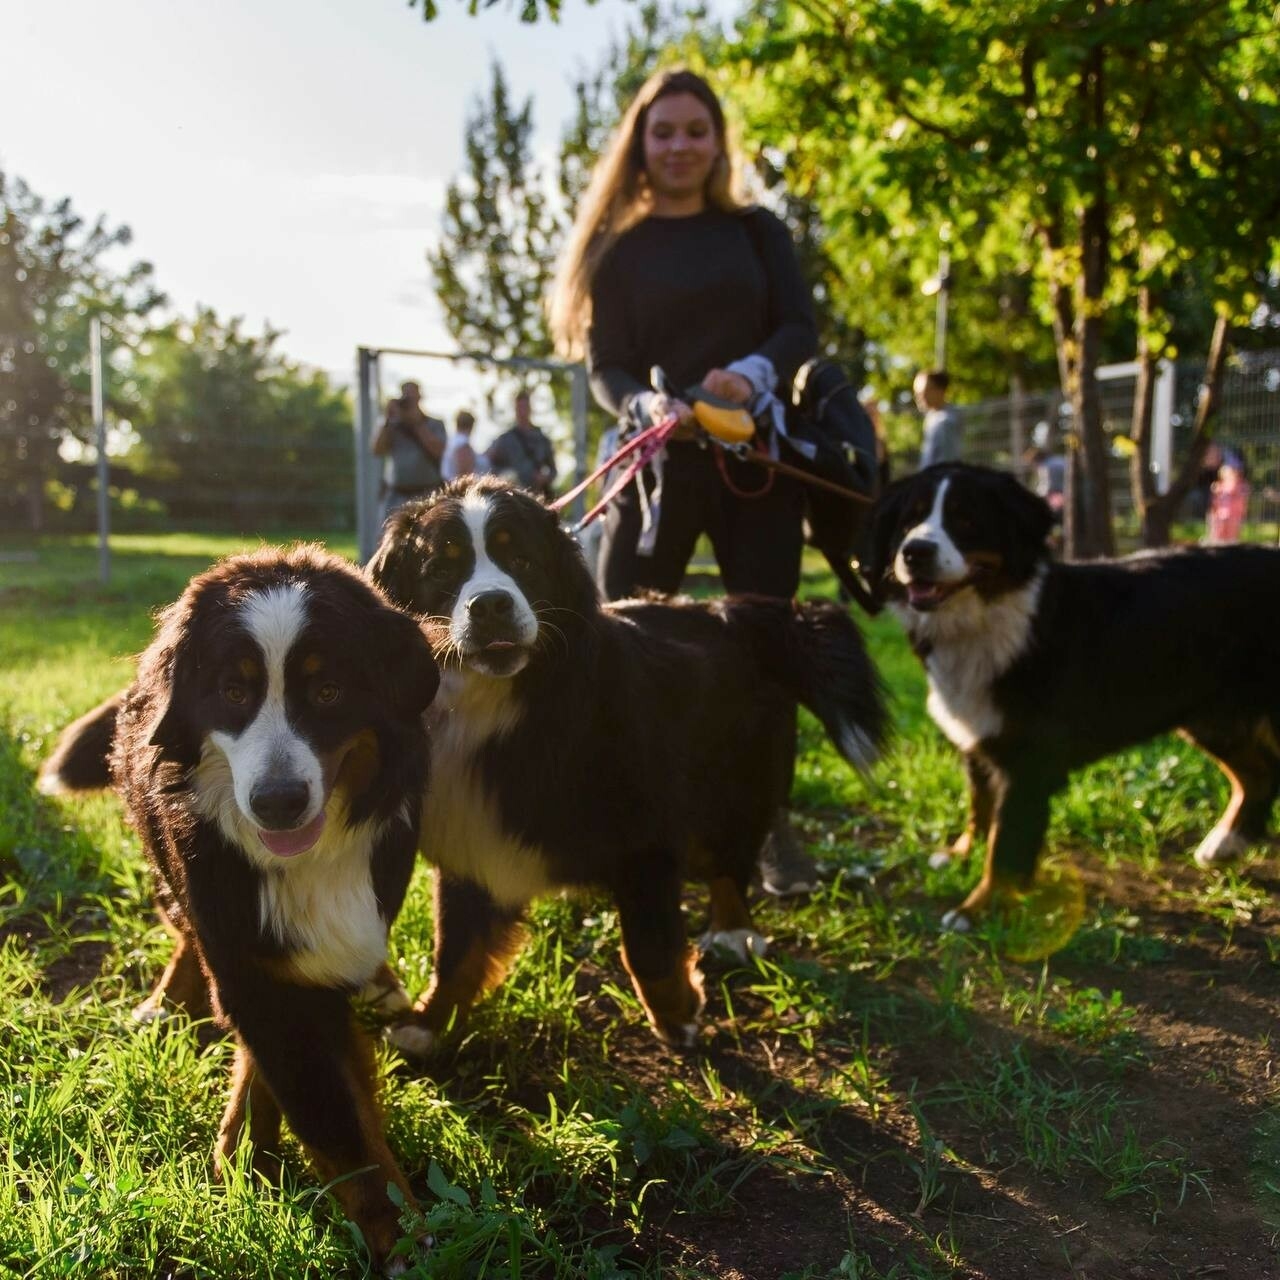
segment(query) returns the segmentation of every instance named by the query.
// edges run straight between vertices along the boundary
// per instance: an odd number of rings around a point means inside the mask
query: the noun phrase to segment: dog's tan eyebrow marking
[[[310,676],[318,673],[323,668],[323,661],[319,654],[312,653],[305,658],[302,665],[303,674]]]
[[[494,545],[500,547],[508,545],[511,540],[511,536],[510,532],[504,529],[498,529],[492,535],[491,540]]]
[[[259,665],[251,658],[244,656],[237,665],[236,670],[241,677],[246,680],[255,680],[259,674]]]
[[[460,545],[455,541],[449,540],[442,545],[439,553],[451,559],[457,559],[461,557],[462,553]]]

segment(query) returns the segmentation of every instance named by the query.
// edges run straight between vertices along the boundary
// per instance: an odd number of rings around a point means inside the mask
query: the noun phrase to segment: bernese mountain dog
[[[704,999],[696,955],[687,945],[680,898],[686,875],[709,885],[711,918],[703,943],[748,958],[766,947],[753,925],[745,896],[755,859],[776,810],[785,801],[794,747],[794,708],[798,701],[816,713],[845,759],[864,769],[874,759],[887,725],[881,691],[855,623],[837,606],[741,598],[709,603],[640,601],[602,606],[576,543],[536,499],[493,478],[466,477],[392,517],[369,569],[394,603],[422,618],[442,668],[441,691],[428,714],[434,765],[423,815],[423,851],[437,869],[435,970],[427,993],[391,1038],[406,1052],[425,1054],[485,989],[499,982],[519,941],[521,915],[532,898],[562,889],[599,888],[611,893],[619,911],[624,963],[655,1034],[672,1047],[693,1045]]]
[[[1227,811],[1195,851],[1195,861],[1205,868],[1229,862],[1264,836],[1280,776],[1280,551],[1253,546],[1176,549],[1088,563],[1054,563],[1047,542],[1054,518],[1048,505],[1008,474],[983,467],[947,462],[890,485],[873,510],[865,572],[875,595],[901,620],[929,678],[928,708],[934,720],[965,757],[970,796],[968,827],[942,859],[967,853],[985,835],[987,864],[976,888],[943,922],[962,929],[1001,891],[1024,889],[1033,878],[1048,823],[1050,798],[1065,785],[1071,770],[1174,729],[1215,758],[1231,785]]]
[[[230,1093],[217,1141],[214,1165],[222,1170],[247,1128],[257,1170],[274,1174],[283,1114],[380,1264],[399,1238],[399,1211],[387,1194],[393,1182],[411,1204],[412,1194],[384,1138],[376,1106],[371,1047],[353,1020],[349,996],[384,971],[388,928],[401,905],[415,862],[429,751],[422,717],[438,686],[439,673],[424,634],[348,564],[312,546],[232,557],[194,579],[179,600],[163,612],[132,686],[70,726],[40,775],[45,792],[115,785],[153,869],[160,914],[177,941],[173,960],[137,1016],[149,1018],[176,1002],[199,1014],[211,998],[214,1014],[237,1038]]]

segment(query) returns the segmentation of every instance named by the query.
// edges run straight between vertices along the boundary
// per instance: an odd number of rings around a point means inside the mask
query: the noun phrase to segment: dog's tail
[[[889,715],[883,686],[868,654],[860,629],[845,609],[831,602],[815,601],[792,603],[743,597],[726,600],[723,607],[726,618],[752,637],[757,656],[765,670],[821,721],[834,745],[851,765],[864,772],[874,764],[889,734]]]
[[[43,794],[55,794],[102,789],[112,784],[109,763],[117,720],[124,696],[123,692],[111,697],[77,720],[63,731],[52,754],[41,767],[36,786]]]

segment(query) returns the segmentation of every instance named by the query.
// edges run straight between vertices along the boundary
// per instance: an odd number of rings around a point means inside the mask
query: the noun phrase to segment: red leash
[[[634,453],[634,458],[621,478],[611,486],[601,499],[573,528],[572,532],[578,532],[597,518],[611,502],[663,448],[672,434],[681,425],[677,415],[672,415],[637,435],[583,481],[549,505],[550,509],[558,511],[576,497],[592,483],[610,470],[623,458]]]
[[[745,500],[761,498],[771,491],[777,472],[853,501],[869,505],[874,501],[873,497],[861,494],[771,457],[764,451],[746,444],[730,444],[704,432],[705,439],[716,448],[716,464],[725,485],[736,496]],[[635,456],[625,472],[573,528],[573,532],[580,531],[600,516],[608,505],[662,449],[679,424],[679,419],[673,414],[636,435],[582,481],[548,505],[550,510],[560,511],[626,457]],[[742,461],[753,462],[769,470],[765,482],[758,490],[743,490],[729,476],[723,453],[729,453]]]
[[[823,489],[855,502],[870,505],[875,501],[875,497],[857,492],[773,458],[757,447],[729,445],[710,436],[711,443],[745,461],[752,461],[774,472],[789,476],[809,485]],[[745,498],[761,497],[770,490],[773,476],[760,490],[749,492],[738,489],[729,480],[722,460],[718,456],[717,460],[726,483],[737,496]]]

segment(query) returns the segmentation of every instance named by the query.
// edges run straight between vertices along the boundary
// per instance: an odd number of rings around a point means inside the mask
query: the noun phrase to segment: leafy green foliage
[[[1090,877],[1081,926],[1062,951],[1029,964],[1011,960],[999,921],[966,936],[940,933],[937,916],[970,887],[976,867],[928,868],[925,855],[955,834],[963,812],[960,762],[925,716],[920,668],[892,621],[877,618],[865,630],[894,699],[898,740],[868,785],[840,765],[814,720],[802,719],[797,825],[833,875],[809,900],[755,905],[771,954],[747,967],[709,969],[705,1042],[687,1059],[657,1051],[619,963],[617,914],[605,898],[549,899],[531,911],[528,942],[508,979],[425,1074],[380,1053],[388,1137],[420,1199],[436,1247],[424,1262],[405,1252],[414,1276],[714,1277],[744,1240],[769,1251],[769,1273],[813,1280],[1025,1274],[1030,1250],[1056,1263],[1099,1240],[1147,1240],[1158,1217],[1162,1254],[1209,1268],[1222,1241],[1204,1222],[1221,1203],[1233,1204],[1233,1249],[1264,1250],[1277,1222],[1275,1101],[1261,1084],[1274,1024],[1276,949],[1265,879],[1244,872],[1201,879],[1184,857],[1224,797],[1215,769],[1183,744],[1163,740],[1080,773],[1054,807],[1049,849]],[[125,681],[154,607],[172,599],[192,573],[240,542],[190,536],[120,538],[111,590],[96,587],[91,541],[29,541],[35,561],[3,567],[0,669],[24,677],[0,681],[0,938],[0,1264],[32,1276],[360,1274],[363,1249],[292,1146],[281,1187],[255,1185],[246,1165],[223,1187],[208,1174],[230,1047],[181,1019],[140,1030],[128,1015],[168,954],[133,837],[110,797],[52,801],[33,793],[32,774],[64,723]],[[431,975],[431,885],[420,872],[392,936],[392,962],[415,993]],[[689,894],[689,929],[700,929],[705,903]],[[811,574],[807,589],[825,594],[831,580]]]
[[[63,437],[91,438],[88,359],[90,318],[103,317],[116,344],[135,341],[144,321],[163,300],[153,284],[151,264],[142,261],[122,268],[116,265],[117,252],[128,247],[132,235],[126,226],[111,227],[102,216],[89,225],[66,198],[53,204],[32,191],[25,182],[0,172],[0,522],[42,527],[44,512],[44,487]]]
[[[126,460],[146,490],[162,499],[170,519],[187,525],[216,522],[221,527],[245,528],[302,524],[338,529],[353,525],[351,472],[352,409],[345,393],[334,389],[322,372],[304,370],[277,351],[280,333],[268,328],[260,336],[244,333],[240,318],[222,322],[211,309],[201,309],[193,320],[175,322],[146,336],[131,372],[138,402],[132,424],[139,440]]]
[[[501,359],[551,357],[552,350],[543,303],[562,229],[549,199],[549,184],[532,157],[532,99],[514,104],[501,66],[495,63],[487,96],[475,102],[466,124],[466,170],[447,190],[441,238],[428,256],[446,325],[461,350]],[[513,379],[509,374],[495,377],[497,384]]]
[[[1037,0],[1008,4],[905,0],[868,7],[839,0],[810,6],[756,6],[744,25],[736,62],[753,132],[774,140],[797,192],[815,202],[827,229],[829,250],[849,283],[848,313],[873,335],[887,333],[919,362],[928,324],[916,290],[935,267],[940,239],[949,243],[955,274],[954,370],[960,390],[995,389],[991,362],[1024,376],[1045,369],[1044,333],[1052,326],[1062,389],[1071,401],[1090,493],[1076,548],[1088,552],[1110,546],[1105,443],[1093,374],[1103,360],[1132,352],[1135,286],[1167,270],[1169,281],[1196,263],[1200,285],[1219,308],[1243,320],[1257,301],[1256,275],[1275,263],[1277,196],[1270,178],[1280,159],[1275,85],[1280,81],[1280,54],[1271,7],[1260,0],[1206,6],[1193,0],[1162,4]]]

